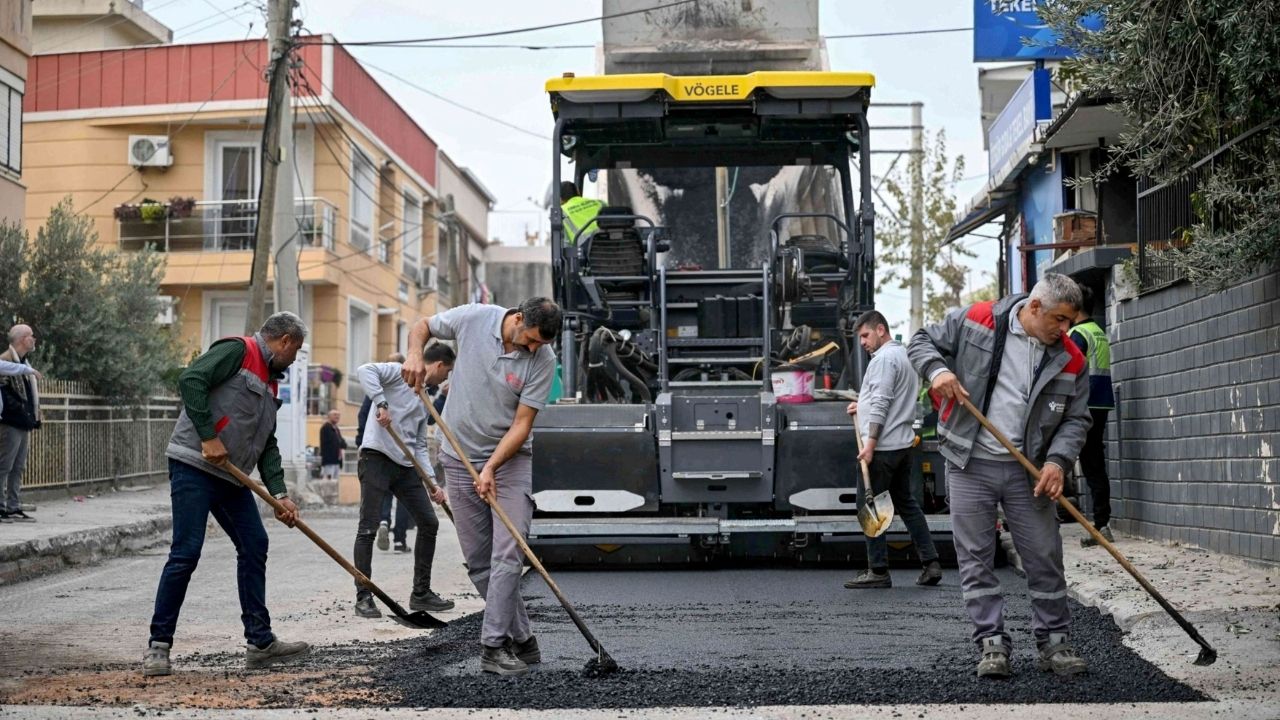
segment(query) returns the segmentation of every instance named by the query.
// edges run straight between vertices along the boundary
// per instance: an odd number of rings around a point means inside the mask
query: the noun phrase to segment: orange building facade
[[[261,169],[262,119],[266,104],[266,42],[252,40],[41,55],[30,58],[24,102],[26,225],[34,230],[42,225],[51,207],[65,198],[94,222],[100,244],[128,253],[153,246],[166,260],[162,293],[169,307],[159,320],[176,323],[186,355],[223,336],[242,334],[245,324]],[[302,316],[312,330],[307,443],[318,444],[318,427],[329,408],[344,411],[343,427],[353,427],[362,396],[351,374],[360,364],[403,351],[412,321],[452,304],[435,292],[451,268],[440,260],[439,241],[450,242],[437,177],[442,154],[436,143],[352,56],[325,36],[302,39],[293,86],[295,154],[288,159],[295,174],[297,264],[303,287]]]

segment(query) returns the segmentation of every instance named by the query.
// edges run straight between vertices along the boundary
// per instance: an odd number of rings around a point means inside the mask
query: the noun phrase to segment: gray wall
[[[1256,276],[1226,291],[1210,295],[1185,283],[1110,306],[1113,374],[1119,409],[1110,420],[1107,449],[1116,529],[1164,542],[1178,542],[1247,558],[1274,562],[1280,560],[1280,357],[1280,271]]]
[[[552,297],[551,267],[547,264],[504,263],[486,263],[486,282],[493,295],[492,303],[508,307],[514,307],[524,300],[533,297],[541,296]]]

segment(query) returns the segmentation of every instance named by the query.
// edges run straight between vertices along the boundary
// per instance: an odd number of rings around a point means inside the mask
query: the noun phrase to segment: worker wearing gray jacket
[[[942,576],[938,556],[924,513],[911,490],[910,483],[915,456],[916,435],[913,427],[920,379],[911,364],[904,346],[890,337],[887,321],[880,312],[872,310],[864,313],[856,320],[854,328],[862,348],[872,356],[864,374],[857,401],[849,405],[848,412],[859,420],[856,430],[864,439],[858,461],[868,463],[872,493],[889,492],[896,511],[908,529],[923,569],[916,585],[937,586]],[[866,538],[868,570],[844,584],[849,589],[889,588],[893,585],[888,569],[888,546],[885,536]],[[872,499],[859,493],[862,504]]]
[[[1032,628],[1039,650],[1039,669],[1067,676],[1087,671],[1087,665],[1070,646],[1070,621],[1061,542],[1053,504],[1062,491],[1065,469],[1072,466],[1082,447],[1091,422],[1088,406],[1089,382],[1086,360],[1073,343],[1064,341],[1082,300],[1078,286],[1066,276],[1049,273],[1029,293],[976,304],[949,313],[943,321],[916,332],[908,348],[910,360],[943,399],[939,415],[940,452],[945,456],[950,510],[963,599],[975,627],[973,638],[983,652],[976,671],[982,677],[1008,677],[1010,638],[1004,628],[1002,591],[994,569],[997,505],[1002,505],[1025,571],[1033,610]],[[967,396],[1025,455],[1042,468],[1040,482],[1034,484],[1019,463],[956,400]]]
[[[434,479],[434,470],[427,453],[428,413],[414,389],[403,380],[401,362],[363,364],[355,371],[360,384],[376,410],[375,421],[367,424],[359,450],[358,473],[361,491],[360,514],[354,546],[355,567],[368,577],[372,577],[372,550],[381,519],[384,499],[391,494],[408,510],[419,528],[414,546],[415,561],[410,609],[416,611],[440,612],[452,609],[455,602],[441,597],[431,589],[431,577],[439,522],[431,504],[445,502],[444,490],[438,486],[430,496],[414,467],[413,459]],[[456,359],[449,346],[435,344],[425,350],[427,383],[438,384],[447,379]],[[355,613],[360,617],[376,618],[381,616],[368,589],[357,582]],[[416,457],[408,457],[391,434],[391,429]]]

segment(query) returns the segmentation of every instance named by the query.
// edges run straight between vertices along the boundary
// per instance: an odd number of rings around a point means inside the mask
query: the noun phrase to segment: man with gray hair
[[[173,517],[171,550],[158,585],[143,676],[170,675],[169,655],[187,587],[201,555],[210,513],[236,546],[239,598],[247,645],[246,668],[257,669],[296,659],[310,651],[308,643],[279,641],[273,633],[264,593],[268,537],[257,508],[256,497],[224,468],[228,461],[247,473],[256,466],[269,492],[282,503],[286,511],[276,513],[277,519],[292,528],[299,510],[288,496],[276,436],[277,382],[294,360],[308,333],[305,324],[294,313],[282,312],[270,316],[255,335],[219,339],[178,377],[183,407],[167,448]]]
[[[5,369],[0,374],[0,486],[0,521],[35,521],[23,511],[20,499],[20,488],[29,449],[29,433],[41,425],[37,387],[32,379],[40,376],[29,364],[27,357],[35,348],[36,338],[31,327],[25,324],[16,324],[8,333],[9,346],[4,353],[0,353],[0,361]]]
[[[1065,676],[1086,672],[1087,665],[1070,644],[1070,620],[1061,541],[1054,506],[1063,489],[1065,471],[1078,457],[1091,423],[1088,406],[1089,380],[1084,355],[1065,337],[1082,303],[1077,283],[1063,275],[1049,273],[1029,293],[975,304],[949,313],[943,321],[919,330],[907,349],[911,362],[944,400],[939,415],[940,452],[945,456],[951,518],[963,598],[974,627],[973,639],[982,653],[976,672],[981,677],[1009,677],[1010,636],[1004,630],[1004,599],[994,567],[997,505],[1002,505],[1016,547],[1022,558],[1033,609],[1032,630],[1039,649],[1038,668]],[[1007,450],[957,401],[968,397],[1012,443],[1043,470],[1036,484]]]

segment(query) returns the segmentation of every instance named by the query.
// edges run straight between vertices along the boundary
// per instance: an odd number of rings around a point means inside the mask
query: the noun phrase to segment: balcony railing
[[[215,252],[248,250],[253,249],[258,215],[258,204],[256,200],[196,202],[189,217],[168,217],[152,220],[132,219],[118,221],[120,249],[135,251],[149,245],[162,252]],[[312,247],[332,250],[334,246],[334,232],[337,213],[335,205],[322,198],[310,197],[297,199],[296,212],[297,228],[285,228],[287,232],[298,231],[302,248]]]

